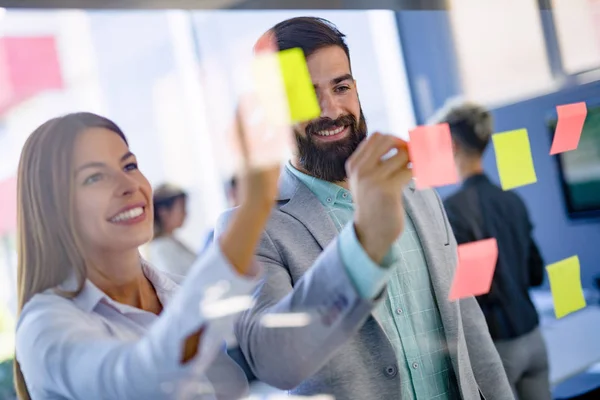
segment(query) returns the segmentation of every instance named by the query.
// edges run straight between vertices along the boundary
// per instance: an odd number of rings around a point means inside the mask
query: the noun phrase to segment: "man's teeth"
[[[120,222],[124,221],[138,217],[143,214],[144,211],[142,207],[137,207],[124,212],[119,214],[115,217],[110,220],[113,222]]]
[[[317,132],[318,135],[321,136],[330,136],[338,134],[342,132],[345,128],[345,126],[344,126],[331,130],[326,130]]]

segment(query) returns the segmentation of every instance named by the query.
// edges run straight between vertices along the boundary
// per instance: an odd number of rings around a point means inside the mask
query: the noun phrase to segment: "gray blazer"
[[[257,291],[255,306],[242,315],[236,327],[236,336],[244,355],[256,376],[266,383],[298,395],[332,394],[338,400],[399,400],[400,387],[396,355],[385,333],[371,312],[377,303],[362,299],[352,284],[338,253],[337,231],[321,203],[305,185],[285,169],[282,175],[279,197],[257,251],[257,260],[266,271],[264,281]],[[464,400],[501,400],[514,398],[498,354],[490,337],[484,317],[474,297],[451,303],[447,299],[457,257],[456,242],[439,198],[433,190],[417,191],[412,185],[404,191],[405,207],[415,225],[422,243],[444,327],[449,352]],[[310,325],[302,327],[264,327],[260,318],[267,313],[284,313],[309,312],[312,316]],[[219,220],[216,236],[221,232],[234,210],[229,210]]]

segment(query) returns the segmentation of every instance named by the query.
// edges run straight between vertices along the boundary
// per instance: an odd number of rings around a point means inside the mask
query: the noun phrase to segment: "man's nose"
[[[335,120],[340,117],[343,113],[343,109],[339,104],[336,98],[330,93],[324,93],[318,95],[319,103],[321,108],[321,112],[320,116],[329,118]]]

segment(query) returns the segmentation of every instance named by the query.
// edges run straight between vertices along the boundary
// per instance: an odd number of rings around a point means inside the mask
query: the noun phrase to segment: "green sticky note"
[[[321,112],[319,104],[311,78],[303,51],[299,47],[285,50],[279,52],[279,59],[288,101],[292,123],[297,123],[307,121],[319,117]]]
[[[586,306],[586,302],[584,296],[581,283],[580,272],[580,264],[577,256],[573,256],[559,262],[546,266],[549,278],[551,290],[554,302],[554,306],[556,318],[561,318]]]
[[[533,162],[528,134],[526,129],[519,129],[517,130],[494,134],[492,138],[495,150],[496,161],[502,187],[506,191],[517,187],[535,183],[537,180]]]

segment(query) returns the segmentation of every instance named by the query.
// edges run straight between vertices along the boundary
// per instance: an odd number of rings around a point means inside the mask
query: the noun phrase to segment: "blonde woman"
[[[195,263],[181,286],[140,259],[137,247],[151,240],[153,233],[152,191],[121,131],[113,122],[91,113],[77,113],[50,120],[34,131],[24,146],[18,172],[18,230],[19,234],[18,287],[20,317],[17,324],[15,377],[19,398],[24,399],[150,399],[168,398],[237,399],[247,390],[247,384],[240,369],[225,355],[223,337],[232,328],[233,318],[206,315],[213,301],[251,293],[259,274],[252,262],[253,253],[269,215],[276,193],[279,168],[261,172],[247,170],[242,181],[244,200],[229,228],[215,245]]]

